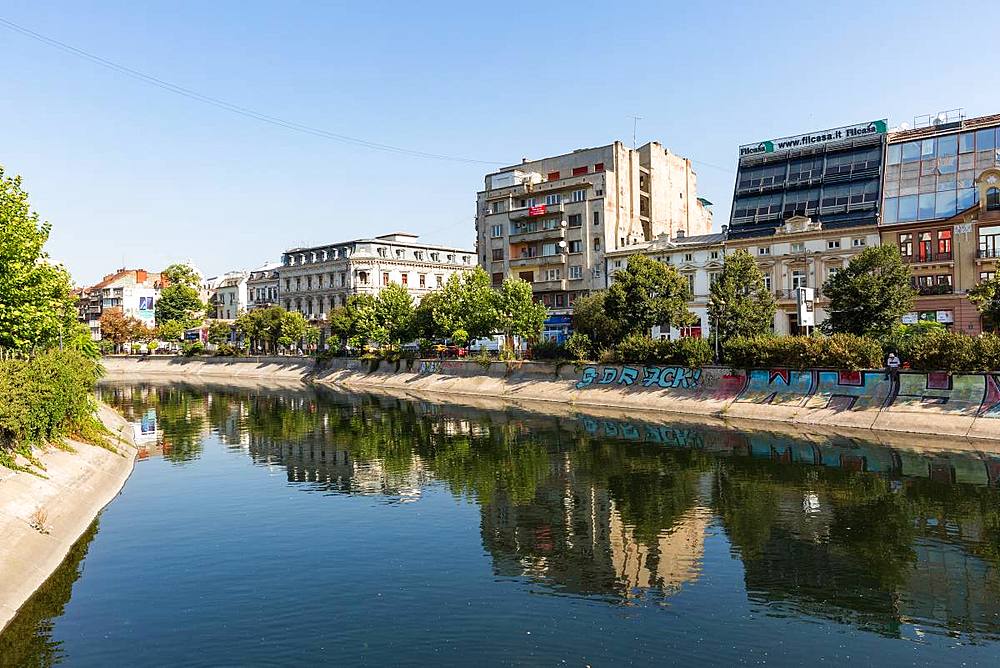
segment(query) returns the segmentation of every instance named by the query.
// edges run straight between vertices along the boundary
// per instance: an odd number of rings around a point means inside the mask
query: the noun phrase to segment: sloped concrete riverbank
[[[306,358],[230,358],[114,357],[104,360],[110,378],[171,377],[180,380],[187,378],[249,378],[311,381],[353,388],[394,388],[416,393],[430,392],[503,398],[523,402],[560,402],[575,405],[645,411],[655,411],[805,425],[858,428],[941,436],[1000,439],[1000,373],[964,374],[905,372],[889,378],[883,371],[862,371],[759,369],[739,373],[719,366],[697,369],[652,365],[578,365],[523,362],[510,365],[496,361],[487,367],[468,360],[402,360],[394,363],[341,358],[320,364]]]
[[[0,467],[0,572],[0,630],[7,626],[20,608],[60,565],[72,547],[101,511],[120,491],[133,470],[136,451],[132,438],[131,426],[116,412],[105,404],[99,407],[99,418],[116,435],[118,454],[97,446],[68,440],[75,453],[50,447],[38,456],[45,466],[44,477]]]

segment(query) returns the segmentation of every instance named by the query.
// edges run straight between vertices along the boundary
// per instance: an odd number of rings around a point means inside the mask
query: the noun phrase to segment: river
[[[639,416],[612,418],[510,406],[473,406],[295,386],[278,389],[216,385],[108,383],[101,395],[133,422],[141,456],[131,480],[0,638],[0,665],[470,665],[558,665],[909,664],[998,665],[1000,655],[1000,455],[938,441],[933,451],[852,435],[794,436],[708,424],[646,422]]]

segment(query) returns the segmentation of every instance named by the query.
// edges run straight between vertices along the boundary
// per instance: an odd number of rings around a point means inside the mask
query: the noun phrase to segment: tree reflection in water
[[[475,500],[481,508],[481,537],[498,576],[534,579],[559,592],[602,597],[617,603],[671,596],[700,579],[706,541],[720,528],[733,555],[742,561],[748,598],[768,614],[801,614],[835,620],[894,637],[909,623],[980,635],[996,635],[1000,616],[1000,499],[996,490],[1000,459],[977,453],[926,453],[836,436],[803,437],[713,427],[618,421],[577,414],[546,416],[519,409],[490,410],[313,389],[241,391],[221,386],[164,386],[107,385],[103,397],[135,420],[155,408],[157,443],[149,448],[181,466],[196,458],[210,433],[230,447],[244,449],[257,464],[284,467],[290,484],[325,493],[374,494],[393,502],[417,501],[427,484],[445,485],[456,496]]]

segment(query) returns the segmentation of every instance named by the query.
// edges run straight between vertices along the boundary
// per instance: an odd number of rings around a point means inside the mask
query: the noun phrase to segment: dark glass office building
[[[865,123],[741,146],[729,231],[730,238],[771,235],[791,216],[806,216],[828,228],[842,228],[877,224],[881,197],[881,181],[887,124],[884,119]]]

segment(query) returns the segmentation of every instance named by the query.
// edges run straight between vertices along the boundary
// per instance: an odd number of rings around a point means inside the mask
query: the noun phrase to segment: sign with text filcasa
[[[887,119],[874,121],[795,136],[763,141],[762,142],[740,146],[740,157],[766,153],[773,153],[809,147],[821,144],[886,133],[887,129]]]

